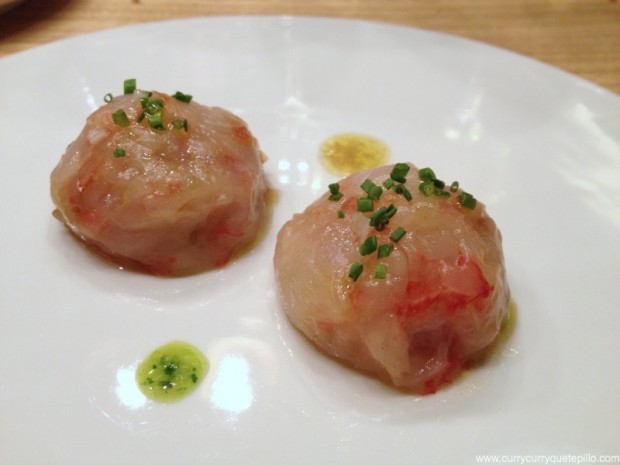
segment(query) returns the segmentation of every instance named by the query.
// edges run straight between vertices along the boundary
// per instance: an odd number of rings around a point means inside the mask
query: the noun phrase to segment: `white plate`
[[[82,36],[0,60],[1,245],[0,348],[3,357],[0,381],[0,462],[4,464],[184,464],[477,463],[476,455],[619,454],[620,377],[617,360],[620,349],[620,97],[540,63],[481,44],[436,33],[364,22],[286,17],[230,17],[154,23]],[[321,356],[290,326],[277,305],[271,263],[276,233],[285,220],[321,193],[334,178],[317,163],[318,147],[327,137],[344,130],[377,136],[392,147],[391,161],[409,161],[434,168],[443,178],[457,179],[485,203],[502,230],[510,282],[518,308],[518,326],[508,345],[487,364],[434,396],[421,397],[399,393]],[[267,237],[250,253],[224,269],[182,279],[161,279],[116,270],[81,248],[52,216],[48,176],[64,149],[108,92],[119,93],[126,77],[136,77],[140,87],[192,93],[198,102],[226,107],[247,120],[269,157],[266,167],[272,185],[282,192]],[[185,340],[203,349],[213,366],[198,392],[177,404],[163,405],[144,400],[133,382],[133,369],[153,348],[171,340]]]

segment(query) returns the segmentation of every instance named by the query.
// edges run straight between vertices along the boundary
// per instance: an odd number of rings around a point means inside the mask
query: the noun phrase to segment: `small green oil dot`
[[[151,400],[162,402],[171,402],[179,400],[195,390],[208,371],[209,365],[207,358],[195,347],[188,343],[175,341],[162,346],[153,351],[138,367],[136,373],[136,381],[142,393]]]

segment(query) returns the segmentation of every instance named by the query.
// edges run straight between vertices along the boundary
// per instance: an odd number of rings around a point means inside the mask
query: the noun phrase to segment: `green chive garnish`
[[[365,240],[363,244],[359,246],[359,251],[362,256],[368,255],[372,253],[377,250],[377,240],[376,236],[372,235]]]
[[[387,209],[386,211],[386,215],[389,219],[390,218],[397,212],[397,208],[392,204],[390,204]]]
[[[119,126],[124,127],[129,126],[130,122],[127,116],[127,115],[123,109],[119,109],[111,115],[114,123]]]
[[[176,99],[183,102],[188,103],[192,100],[192,95],[181,93],[183,92],[178,91],[172,96]]]
[[[397,182],[404,183],[406,180],[406,176],[410,169],[409,165],[405,163],[396,163],[393,168],[390,175],[391,179]]]
[[[369,179],[366,179],[361,185],[360,187],[367,193],[369,193],[372,188],[376,186],[374,182]]]
[[[383,192],[383,189],[379,186],[373,186],[369,193],[368,192],[368,197],[374,200],[378,200],[381,196]]]
[[[458,181],[454,181],[451,185],[450,187],[450,191],[454,193],[455,192],[459,189],[459,183]]]
[[[384,181],[383,185],[387,190],[391,189],[394,184],[394,181],[391,179],[386,179],[388,180]]]
[[[466,192],[462,192],[459,196],[459,202],[462,207],[473,210],[476,207],[477,201],[473,195]]]
[[[339,190],[339,184],[337,183],[333,183],[328,186],[331,195],[329,196],[329,200],[334,201],[340,200],[343,196],[343,195]]]
[[[378,258],[383,258],[387,257],[391,254],[394,249],[394,248],[393,244],[387,243],[389,244],[383,244],[378,247]]]
[[[151,128],[158,129],[163,129],[163,121],[161,112],[148,117],[149,124]]]
[[[366,179],[360,187],[365,191],[370,199],[377,200],[382,196],[383,190],[381,187],[376,185],[372,180]]]
[[[176,119],[171,122],[171,123],[173,127],[180,130],[180,129],[184,129],[185,132],[187,132],[188,125],[187,124],[187,119],[182,120],[180,119]]]
[[[147,99],[144,106],[145,112],[150,115],[154,115],[162,110],[164,105],[163,100],[159,99]]]
[[[387,274],[387,265],[383,264],[378,264],[375,269],[375,278],[380,279],[385,279]]]
[[[412,199],[412,195],[410,191],[408,190],[404,184],[400,184],[395,186],[393,190],[397,193],[403,195],[403,196],[407,201],[411,201]]]
[[[357,211],[362,212],[369,212],[373,211],[374,207],[373,204],[373,200],[369,198],[359,198],[357,202]]]
[[[397,182],[405,182],[407,174],[410,168],[407,163],[396,163],[392,169],[392,171],[390,174],[390,178]]]
[[[113,150],[113,154],[115,158],[125,157],[126,153],[124,149],[122,147],[118,146]]]
[[[380,207],[371,215],[370,220],[370,225],[374,227],[379,231],[383,230],[389,222],[389,218],[387,215],[388,210],[384,207]]]
[[[124,94],[132,94],[136,89],[136,79],[126,79],[123,86],[124,90]]]
[[[397,242],[406,234],[406,230],[404,228],[400,227],[399,227],[391,234],[390,238],[393,242]]]
[[[356,262],[351,265],[348,276],[354,281],[358,279],[361,274],[363,270],[363,266],[360,262]]]
[[[337,215],[339,219],[343,219],[345,216],[344,212],[342,210],[338,210]]]
[[[424,168],[419,170],[418,175],[419,179],[423,181],[427,181],[431,182],[435,180],[436,178],[435,174],[431,168]]]
[[[420,192],[425,196],[431,196],[434,192],[435,188],[432,182],[428,181],[423,181],[425,182],[420,183],[419,188]]]
[[[111,93],[109,93],[104,96],[104,102],[108,103],[112,101],[114,97],[113,96]]]
[[[388,207],[381,207],[372,214],[370,218],[370,225],[374,227],[378,231],[383,230],[388,223],[390,219],[397,211],[396,207],[392,204]]]
[[[443,189],[445,186],[445,182],[441,180],[437,179],[433,179],[432,181],[434,186],[439,189]]]

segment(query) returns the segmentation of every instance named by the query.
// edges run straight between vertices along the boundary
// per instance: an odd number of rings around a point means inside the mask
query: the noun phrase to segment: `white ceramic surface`
[[[546,65],[485,45],[436,33],[364,22],[294,17],[224,17],[156,23],[102,32],[48,45],[0,60],[0,261],[0,464],[38,464],[374,464],[476,464],[476,455],[620,454],[620,336],[620,97]],[[334,178],[317,163],[318,147],[330,134],[350,130],[378,137],[391,146],[391,160],[433,167],[442,178],[457,179],[487,205],[503,232],[508,277],[518,306],[518,327],[506,347],[488,363],[435,395],[420,397],[396,392],[317,353],[288,323],[278,305],[271,264],[276,233],[285,220],[325,190]],[[83,249],[52,216],[48,177],[63,151],[107,92],[119,93],[127,77],[136,77],[139,87],[191,93],[198,102],[226,107],[246,119],[270,159],[264,168],[280,195],[267,236],[254,250],[224,269],[181,279],[161,279],[118,270]],[[156,346],[172,340],[185,340],[203,349],[213,366],[197,393],[174,405],[158,405],[142,398],[133,380],[134,367]]]

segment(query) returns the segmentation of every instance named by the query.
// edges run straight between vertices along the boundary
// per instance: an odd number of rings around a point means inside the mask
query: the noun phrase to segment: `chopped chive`
[[[370,218],[370,225],[374,227],[379,231],[383,230],[388,223],[390,219],[397,211],[396,207],[392,204],[388,207],[381,207],[372,214]]]
[[[435,180],[436,178],[435,174],[431,168],[424,168],[419,170],[418,175],[419,179],[423,181],[427,181],[431,182]]]
[[[179,129],[183,129],[186,133],[188,129],[187,119],[182,119],[184,120],[178,119],[176,119],[171,122],[174,128]]]
[[[339,190],[340,187],[338,183],[333,183],[328,185],[329,190],[331,194],[329,197],[329,200],[334,201],[340,200],[343,196],[343,195]]]
[[[390,177],[388,180],[387,178],[385,182],[384,180],[383,186],[388,190],[392,188],[394,184],[394,179],[393,181]]]
[[[125,157],[126,153],[124,149],[122,147],[118,146],[113,150],[113,154],[115,158]]]
[[[376,236],[372,235],[365,240],[363,244],[359,246],[359,251],[362,256],[368,255],[372,253],[377,250],[377,240]]]
[[[379,231],[383,230],[388,223],[389,223],[389,219],[387,215],[387,209],[384,207],[380,207],[371,215],[370,220],[370,225],[374,227]]]
[[[391,171],[390,178],[397,182],[405,183],[406,179],[406,176],[410,169],[409,165],[405,163],[396,163]]]
[[[164,105],[163,100],[159,99],[148,99],[145,104],[144,108],[147,114],[152,115],[156,114],[162,110]]]
[[[151,128],[158,129],[163,129],[163,124],[162,115],[161,113],[157,113],[148,117],[148,121]]]
[[[345,216],[344,212],[342,210],[338,210],[337,215],[339,219],[343,219]]]
[[[434,192],[435,188],[432,182],[426,181],[421,183],[420,182],[419,188],[420,192],[425,196],[431,196]]]
[[[397,212],[397,208],[392,204],[391,204],[387,207],[386,212],[386,214],[387,218],[391,218]]]
[[[178,91],[172,96],[176,99],[183,102],[188,103],[192,100],[192,95],[181,93],[183,92]]]
[[[383,244],[378,247],[378,258],[383,258],[387,257],[391,254],[394,249],[394,248],[393,244],[387,243],[389,244]]]
[[[143,112],[142,111],[138,117],[137,117],[136,121],[139,123],[145,118],[146,114],[144,111]]]
[[[434,186],[439,189],[443,189],[445,186],[445,182],[441,180],[437,179],[433,179],[432,181]]]
[[[109,93],[105,95],[103,99],[104,99],[104,102],[108,103],[112,101],[114,97],[113,96],[111,93]]]
[[[443,197],[449,197],[451,196],[450,192],[447,191],[442,189],[436,188],[435,189],[434,193],[436,196]]]
[[[373,200],[369,198],[359,198],[357,201],[357,211],[362,212],[369,212],[373,211],[374,206],[373,204]]]
[[[404,184],[399,184],[394,187],[394,191],[399,194],[403,196],[407,201],[411,201],[412,199],[412,195],[410,191],[408,190]]]
[[[157,113],[163,109],[164,103],[162,99],[156,98],[147,97],[143,97],[138,100],[146,113],[151,115]]]
[[[340,187],[338,183],[333,183],[328,185],[329,190],[331,194],[335,194],[339,193],[339,189]]]
[[[358,279],[361,274],[363,270],[363,266],[360,262],[356,262],[351,265],[348,276],[354,281]]]
[[[130,122],[127,116],[127,115],[123,109],[119,109],[113,113],[112,116],[113,122],[117,125],[123,127],[129,126]]]
[[[360,187],[368,194],[374,186],[375,187],[376,187],[375,183],[369,179],[366,179],[361,185]]]
[[[406,234],[406,230],[404,228],[400,227],[399,227],[391,234],[390,238],[393,242],[397,242]]]
[[[377,186],[374,182],[367,178],[360,186],[367,194],[369,199],[378,200],[383,193],[383,189],[379,186]]]
[[[451,185],[450,187],[450,191],[454,193],[455,192],[459,189],[459,183],[458,181],[454,181]]]
[[[374,185],[371,189],[369,193],[368,191],[368,197],[374,200],[378,200],[381,196],[383,192],[383,189],[379,186]]]
[[[136,79],[131,78],[133,79],[126,79],[124,82],[123,86],[124,90],[124,94],[132,94],[136,89]]]
[[[375,270],[375,278],[380,279],[385,279],[387,274],[387,265],[383,264],[377,264]]]
[[[462,207],[473,210],[476,207],[477,201],[473,195],[466,192],[462,192],[459,196],[459,202]]]

